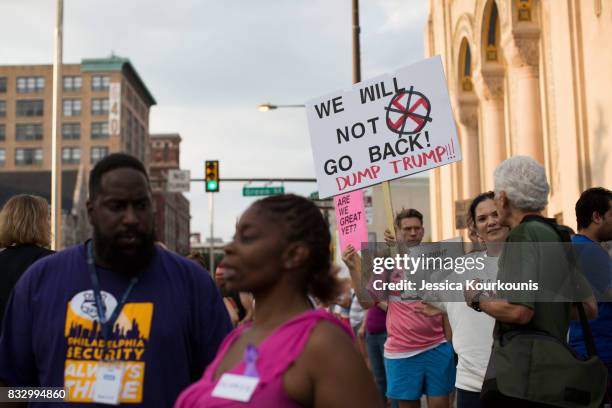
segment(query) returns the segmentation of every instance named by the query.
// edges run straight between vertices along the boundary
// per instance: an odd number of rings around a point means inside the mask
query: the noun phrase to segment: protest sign
[[[321,198],[345,193],[461,160],[461,154],[441,60],[438,55],[389,74],[355,84],[350,90],[336,92],[308,101],[306,107],[319,193]]]
[[[344,194],[334,197],[335,212],[336,216],[336,221],[338,229],[340,249],[342,253],[349,244],[353,245],[356,251],[361,251],[361,243],[368,241],[368,236],[362,191],[356,191],[350,193]]]

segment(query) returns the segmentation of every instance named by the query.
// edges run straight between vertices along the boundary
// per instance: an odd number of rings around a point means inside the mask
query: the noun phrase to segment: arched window
[[[495,1],[491,1],[491,5],[489,10],[486,37],[486,57],[487,61],[498,61],[498,49],[499,29],[499,25],[498,10]]]
[[[472,78],[471,53],[469,44],[465,38],[464,38],[461,43],[459,58],[459,76],[461,85],[461,89],[466,92],[473,91]]]
[[[471,53],[469,45],[466,44],[466,49],[464,61],[464,76],[472,77],[471,76]]]

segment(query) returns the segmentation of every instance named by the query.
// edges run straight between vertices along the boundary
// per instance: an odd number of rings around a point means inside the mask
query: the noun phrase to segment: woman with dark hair
[[[434,316],[440,313],[446,313],[451,329],[451,335],[454,351],[458,354],[457,372],[455,385],[457,392],[457,408],[481,408],[480,393],[490,355],[493,340],[492,336],[495,320],[486,314],[480,313],[463,303],[451,298],[429,303],[424,303],[417,311],[428,316]],[[474,198],[470,205],[468,215],[471,219],[479,240],[485,244],[486,252],[473,252],[465,256],[466,259],[471,258],[483,263],[485,267],[480,271],[476,272],[473,277],[495,279],[497,274],[497,260],[509,231],[507,227],[500,225],[493,192],[485,192]],[[454,279],[460,282],[466,279],[462,274],[455,274]]]
[[[324,310],[313,310],[308,297],[309,293],[324,303],[334,299],[339,288],[330,262],[330,234],[328,226],[316,206],[305,198],[293,195],[278,195],[257,201],[242,215],[237,225],[234,240],[225,247],[224,278],[227,289],[252,293],[256,302],[255,318],[252,324],[241,325],[226,338],[213,362],[206,371],[202,379],[181,394],[175,407],[233,407],[241,400],[240,406],[263,407],[337,406],[368,407],[381,406],[374,382],[352,341],[352,333],[334,317]]]
[[[0,264],[2,268],[0,275],[0,323],[2,320],[6,304],[10,293],[20,277],[30,265],[40,258],[53,253],[48,247],[51,241],[51,236],[48,203],[44,198],[32,195],[17,195],[8,200],[0,213],[0,248],[6,248],[0,252]]]

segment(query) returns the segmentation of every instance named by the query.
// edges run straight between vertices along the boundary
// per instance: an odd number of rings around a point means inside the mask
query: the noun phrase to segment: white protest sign
[[[168,171],[167,190],[169,192],[190,192],[190,170],[185,170],[171,169]]]
[[[338,195],[461,160],[461,153],[441,60],[437,56],[388,74],[355,84],[350,90],[337,92],[307,101],[306,107],[320,198]]]

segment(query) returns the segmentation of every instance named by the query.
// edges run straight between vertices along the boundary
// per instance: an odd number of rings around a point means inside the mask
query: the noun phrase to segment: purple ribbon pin
[[[259,375],[256,367],[256,363],[258,356],[258,352],[255,346],[248,344],[245,351],[244,356],[245,367],[243,375],[248,377],[252,377],[259,378]]]

